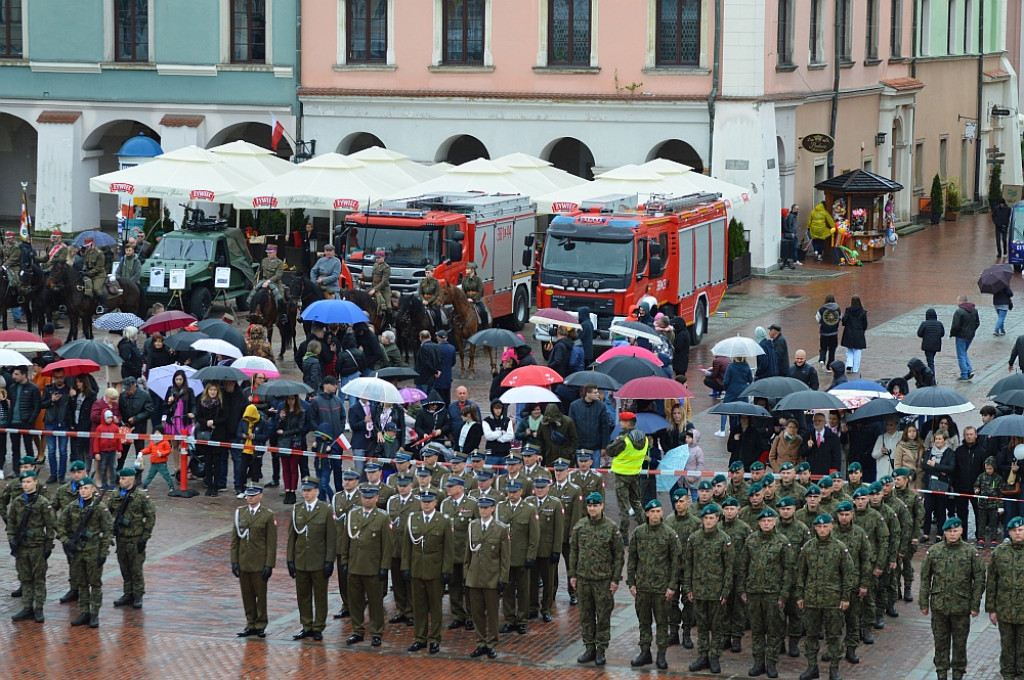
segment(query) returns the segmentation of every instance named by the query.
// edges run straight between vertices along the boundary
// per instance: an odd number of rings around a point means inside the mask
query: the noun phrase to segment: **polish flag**
[[[279,143],[285,133],[285,129],[282,123],[271,113],[272,123],[272,131],[271,144],[272,150],[276,151]]]
[[[351,445],[348,439],[342,434],[336,439],[334,443],[338,445],[345,451],[351,450]]]

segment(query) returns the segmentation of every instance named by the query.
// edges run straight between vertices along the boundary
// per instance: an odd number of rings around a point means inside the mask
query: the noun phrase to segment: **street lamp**
[[[315,155],[316,139],[312,140],[295,140],[296,150],[293,159],[296,164],[301,163],[311,159]]]

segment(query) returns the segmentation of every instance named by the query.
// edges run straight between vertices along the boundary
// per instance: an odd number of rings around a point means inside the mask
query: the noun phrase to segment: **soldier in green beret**
[[[766,475],[767,469],[763,462],[757,461],[751,464],[749,469],[750,473],[751,483],[761,483]]]
[[[859,663],[859,657],[855,653],[861,639],[860,635],[863,601],[871,584],[871,574],[873,563],[873,549],[865,531],[854,523],[854,504],[849,501],[842,501],[837,508],[837,525],[834,531],[835,537],[847,547],[854,567],[854,586],[849,595],[850,607],[844,612],[846,659],[849,663],[855,664]]]
[[[794,549],[794,563],[799,552],[805,543],[812,539],[812,532],[804,522],[796,518],[796,505],[795,500],[787,496],[780,499],[776,506],[776,511],[779,516],[777,523],[777,532],[788,540]],[[784,645],[788,633],[788,650],[783,647],[782,651],[788,651],[788,655],[793,658],[799,658],[799,641],[803,634],[804,629],[802,612],[796,602],[795,592],[791,589],[787,592],[783,592],[785,603],[782,615],[782,620],[784,627],[780,633],[780,645]]]
[[[762,510],[757,519],[759,529],[746,540],[740,549],[739,568],[739,587],[741,600],[747,605],[750,618],[754,664],[747,674],[755,678],[765,672],[771,678],[778,678],[777,664],[784,626],[782,611],[793,585],[792,581],[795,563],[795,553],[792,543],[776,531],[776,512],[768,508]]]
[[[739,500],[741,508],[749,504],[748,497],[748,492],[749,486],[745,480],[745,471],[742,461],[733,461],[729,467],[729,483],[726,488],[727,497],[733,497]]]
[[[739,503],[737,499],[729,497],[722,504],[722,519],[719,526],[729,537],[733,545],[733,553],[736,560],[734,567],[734,581],[731,593],[726,604],[725,621],[725,645],[730,647],[731,653],[740,653],[742,649],[742,639],[744,634],[747,617],[746,608],[740,596],[741,587],[739,559],[743,544],[751,532],[751,526],[746,522],[739,519]]]
[[[393,534],[387,512],[377,507],[379,488],[372,486],[365,486],[360,489],[360,506],[349,510],[344,521],[339,526],[340,539],[338,556],[342,575],[347,579],[352,632],[345,643],[349,645],[364,641],[367,608],[369,612],[369,628],[372,646],[381,647],[384,627],[384,602],[388,572],[393,552]]]
[[[763,502],[765,507],[774,507],[778,497],[777,492],[779,480],[774,474],[769,472],[765,474],[761,482],[764,491]],[[754,515],[750,522],[755,523],[757,515]]]
[[[485,655],[492,659],[497,657],[496,647],[499,633],[499,599],[509,579],[510,557],[510,540],[507,526],[494,518],[496,501],[487,495],[477,500],[479,517],[471,521],[468,528],[464,560],[465,578],[469,593],[470,607],[476,631],[477,646],[470,656],[476,658]]]
[[[614,595],[620,582],[623,563],[623,546],[622,537],[616,523],[604,516],[604,500],[601,493],[592,492],[586,496],[587,517],[581,520],[573,527],[570,537],[570,560],[567,575],[571,585],[577,589],[579,600],[579,616],[583,642],[586,649],[577,659],[578,664],[588,663],[592,661],[602,667],[606,662],[605,653],[610,641],[610,619],[614,604]]]
[[[108,505],[110,511],[114,518],[113,525],[116,553],[123,580],[123,595],[113,602],[115,607],[131,604],[136,610],[142,608],[145,585],[143,567],[147,542],[152,535],[155,523],[156,509],[154,503],[147,495],[136,490],[136,471],[132,468],[125,468],[119,471],[119,489],[113,493]]]
[[[832,515],[834,520],[835,511],[840,501],[833,496],[834,490],[834,480],[830,475],[826,475],[819,480],[817,484],[821,492],[820,512],[824,512]]]
[[[985,566],[976,549],[962,538],[964,528],[958,516],[946,520],[943,526],[944,541],[935,544],[927,552],[921,567],[921,582],[919,599],[922,615],[930,615],[934,644],[934,663],[938,680],[945,680],[951,667],[953,680],[963,680],[967,665],[967,642],[970,629],[970,618],[978,616],[986,581]]]
[[[334,570],[334,559],[337,552],[337,524],[333,518],[330,505],[318,500],[320,482],[317,477],[306,477],[301,485],[302,502],[292,505],[291,524],[287,542],[286,563],[290,577],[294,580],[302,630],[293,636],[294,640],[309,638],[319,642],[323,639],[322,632],[326,626],[328,582]]]
[[[810,466],[808,462],[804,461],[796,465],[797,481],[806,488],[813,484],[811,479]]]
[[[86,476],[81,479],[78,502],[70,504],[63,510],[57,526],[58,539],[65,545],[65,550],[73,555],[71,568],[74,572],[73,580],[78,584],[80,615],[71,622],[72,627],[88,624],[90,628],[99,628],[98,612],[102,604],[102,572],[113,537],[113,522],[108,508],[96,494],[96,487],[92,478]]]
[[[678,535],[663,523],[663,509],[661,501],[652,498],[645,506],[647,522],[635,529],[628,548],[627,575],[627,586],[634,597],[639,626],[640,639],[639,643],[640,653],[631,662],[631,666],[638,667],[652,664],[651,646],[652,638],[652,618],[657,626],[657,668],[663,670],[668,668],[666,653],[669,643],[669,603],[675,600],[682,548]]]
[[[695,604],[696,614],[698,659],[688,666],[691,672],[709,669],[713,674],[721,671],[719,659],[726,635],[725,606],[733,589],[735,558],[732,543],[727,535],[719,526],[719,507],[715,504],[710,504],[701,511],[702,528],[688,538],[684,548],[685,561],[684,584],[688,599]]]
[[[20,474],[27,471],[35,471],[36,465],[36,461],[34,457],[30,456],[24,456],[19,460],[18,475],[11,478],[0,494],[0,519],[3,519],[6,526],[9,522],[7,513],[11,502],[16,495],[21,493]],[[46,493],[46,486],[41,484],[37,488],[45,497]],[[12,595],[12,597],[21,597],[20,593],[17,595]]]
[[[868,487],[862,487],[853,492],[853,501],[855,508],[854,523],[864,529],[873,548],[871,585],[863,602],[862,623],[862,640],[867,644],[872,644],[873,636],[869,629],[883,629],[882,611],[884,606],[876,597],[879,579],[885,572],[888,566],[890,530],[885,518],[873,508],[869,507],[870,493]]]
[[[895,571],[901,553],[904,539],[901,522],[896,510],[883,502],[883,485],[879,480],[869,484],[869,507],[879,513],[884,519],[890,533],[886,560],[882,575],[878,577],[877,587],[875,593],[875,608],[876,622],[883,622],[882,612],[892,617],[897,617],[898,613],[893,604],[895,598],[890,596],[890,583]]]
[[[762,510],[768,507],[764,500],[764,488],[760,482],[754,482],[748,489],[748,505],[742,508],[739,515],[739,519],[749,524],[756,523],[756,519]]]
[[[806,488],[796,480],[796,470],[793,462],[785,462],[780,466],[779,475],[780,481],[777,493],[779,497],[789,497],[798,503],[798,505],[802,505],[804,492]]]
[[[681,585],[684,579],[685,564],[681,558],[677,591],[669,610],[669,622],[670,628],[669,645],[681,644],[686,650],[694,647],[691,636],[691,630],[695,624],[694,604],[686,598]],[[674,488],[671,495],[674,507],[674,513],[665,523],[675,531],[682,546],[690,535],[701,528],[701,521],[689,512],[691,501],[689,490],[682,488]]]
[[[894,478],[890,475],[886,475],[877,480],[882,484],[881,506],[889,509],[899,527],[900,540],[896,545],[896,559],[891,565],[887,578],[886,614],[894,617],[898,615],[895,605],[902,595],[899,589],[899,583],[900,571],[903,560],[913,552],[914,524],[909,508],[894,494]]]
[[[77,501],[79,496],[78,490],[82,480],[86,474],[86,467],[83,461],[77,460],[70,463],[68,475],[69,480],[58,488],[52,500],[52,505],[55,515],[59,519],[61,512],[69,505]],[[69,567],[69,589],[59,600],[61,604],[77,600],[79,595],[77,585],[73,579],[73,573],[70,567],[73,555],[66,553],[66,557]]]
[[[699,519],[704,508],[713,504],[717,506],[712,498],[714,486],[710,479],[703,479],[698,483],[697,490],[697,502],[690,505],[689,512],[694,518]]]
[[[852,503],[852,495],[854,491],[862,486],[863,472],[862,465],[858,462],[853,462],[849,464],[847,472],[847,483],[843,489],[844,500],[850,500]]]
[[[898,468],[893,472],[894,480],[894,487],[893,494],[905,503],[911,516],[910,541],[907,551],[900,561],[898,579],[902,576],[902,587],[903,599],[907,602],[913,602],[912,587],[914,579],[913,557],[919,543],[925,512],[924,500],[911,483],[912,472],[906,468]]]
[[[262,487],[250,486],[245,491],[246,505],[235,509],[230,555],[232,573],[239,580],[247,626],[236,636],[241,637],[257,636],[261,638],[265,637],[265,629],[268,624],[267,603],[267,586],[276,562],[277,546],[277,526],[273,511],[262,505]]]
[[[1010,540],[1002,543],[993,551],[987,574],[987,589],[985,606],[992,624],[998,627],[1001,647],[1000,660],[1000,671],[1004,679],[1024,677],[1024,608],[1020,600],[1020,594],[1024,589],[1024,517],[1018,516],[1011,519],[1007,525]]]
[[[810,484],[804,493],[804,506],[795,513],[795,518],[809,528],[813,525],[814,519],[823,511],[820,506],[821,502],[821,491],[817,484]]]
[[[727,493],[728,479],[726,475],[718,473],[712,479],[712,501],[721,506],[726,499],[730,497]]]
[[[47,561],[51,553],[56,529],[56,519],[51,505],[47,499],[38,493],[38,480],[34,471],[24,471],[19,477],[22,492],[13,498],[8,509],[7,537],[15,563],[23,599],[23,608],[12,617],[12,621],[20,621],[32,618],[38,623],[43,623],[45,619],[43,609],[46,598],[46,583]]]

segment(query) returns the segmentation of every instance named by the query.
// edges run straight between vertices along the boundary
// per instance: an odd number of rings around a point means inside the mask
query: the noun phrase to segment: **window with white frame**
[[[902,35],[903,31],[902,20],[902,0],[891,0],[890,25],[890,58],[898,58],[902,57]]]
[[[23,57],[23,37],[22,0],[0,0],[0,59],[19,59]]]
[[[825,30],[824,26],[825,0],[811,0],[811,4],[809,42],[809,64],[819,64],[824,63],[824,34]]]

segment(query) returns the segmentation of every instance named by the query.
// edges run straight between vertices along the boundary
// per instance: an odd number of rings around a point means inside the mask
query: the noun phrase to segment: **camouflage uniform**
[[[74,551],[71,568],[75,573],[73,577],[79,588],[79,607],[83,615],[97,616],[102,602],[102,568],[113,540],[113,520],[105,504],[95,494],[88,504],[81,498],[64,509],[57,528],[59,541],[66,544],[75,536],[90,506],[96,503],[96,508],[89,519],[78,546],[70,547]]]
[[[798,646],[799,640],[804,634],[803,613],[797,605],[794,592],[792,588],[788,593],[784,593],[785,599],[785,606],[783,612],[785,628],[780,637],[788,637],[791,650],[790,656],[794,657],[798,655]],[[777,531],[791,543],[797,556],[804,544],[813,538],[812,533],[804,522],[794,518],[787,522],[780,517],[777,523]]]
[[[685,563],[681,558],[678,578],[679,584],[673,605],[669,610],[670,636],[677,637],[677,628],[681,630],[684,639],[689,639],[691,630],[695,623],[694,604],[689,601],[683,589]],[[702,529],[701,523],[687,512],[681,515],[677,513],[668,518],[665,523],[677,533],[683,545],[691,534]]]
[[[739,501],[741,508],[745,506],[749,505],[748,490],[750,485],[743,481],[742,481],[737,485],[730,481],[726,489],[725,496],[735,498]]]
[[[59,519],[62,512],[68,505],[76,502],[79,496],[78,491],[79,483],[70,480],[57,488],[51,502],[55,517]],[[77,592],[78,588],[74,579],[74,573],[71,569],[72,555],[65,551],[69,569],[69,591],[68,596],[77,597]]]
[[[853,522],[864,529],[874,550],[872,570],[881,570],[884,576],[888,566],[890,531],[884,517],[870,506],[861,511],[856,509]],[[882,612],[883,607],[880,602],[876,602],[876,593],[878,589],[879,577],[872,575],[868,592],[863,601],[862,620],[862,627],[866,628],[874,626]]]
[[[900,540],[896,546],[895,568],[887,573],[887,583],[888,589],[886,603],[887,607],[891,607],[900,599],[899,582],[901,563],[912,551],[911,541],[914,536],[913,529],[913,518],[907,506],[896,495],[883,496],[883,504],[894,512],[900,531]]]
[[[756,524],[758,515],[766,508],[775,507],[763,501],[756,506],[749,503],[744,507],[742,507],[737,519],[747,524],[748,526]],[[698,503],[693,503],[690,508],[692,508],[700,504]]]
[[[732,542],[724,531],[717,526],[711,531],[706,531],[703,527],[686,538],[685,554],[684,588],[688,595],[692,594],[695,607],[697,631],[697,646],[699,658],[716,659],[720,657],[726,634],[725,607],[721,601],[727,600],[733,589],[735,558]]]
[[[930,610],[935,652],[934,663],[938,677],[944,678],[948,670],[952,667],[954,680],[962,678],[966,670],[967,660],[967,641],[970,628],[971,612],[979,612],[986,577],[984,563],[975,548],[962,539],[953,544],[945,541],[936,544],[927,551],[921,569],[921,580],[919,602],[923,613]]]
[[[115,539],[116,554],[123,579],[123,598],[117,601],[122,604],[132,603],[136,608],[141,607],[145,589],[143,568],[146,544],[152,535],[156,517],[155,504],[147,495],[136,488],[129,490],[119,489],[113,493],[109,501],[109,510],[114,521],[113,532]],[[127,505],[122,512],[122,504]]]
[[[746,607],[740,596],[742,584],[739,563],[741,551],[746,538],[751,534],[750,524],[738,519],[731,523],[723,518],[719,526],[726,532],[733,544],[733,552],[736,562],[734,566],[734,581],[732,592],[726,605],[725,622],[726,644],[734,640],[733,647],[739,646],[744,634],[747,617]],[[753,521],[756,527],[756,517]]]
[[[611,583],[620,583],[623,563],[623,546],[621,534],[613,521],[603,515],[595,520],[588,516],[581,520],[573,527],[570,537],[570,554],[568,578],[578,580],[576,585],[579,598],[579,616],[583,643],[589,650],[594,649],[603,653],[610,643],[610,619],[614,604],[614,595],[610,590]]]
[[[997,614],[1001,647],[1000,660],[1000,671],[1004,679],[1018,678],[1024,675],[1024,605],[1021,601],[1020,594],[1024,589],[1024,543],[1015,543],[1011,540],[1001,544],[993,551],[987,573],[987,589],[985,607],[987,612]]]
[[[23,610],[34,609],[40,616],[46,599],[46,584],[47,560],[51,552],[56,528],[56,518],[50,502],[37,491],[32,494],[20,493],[11,501],[8,510],[7,538],[12,544],[12,553],[15,557],[17,574],[22,591]],[[25,523],[23,535],[15,549],[14,542],[19,539],[18,535],[23,519]]]
[[[809,666],[817,666],[820,646],[818,635],[824,631],[830,657],[830,668],[837,674],[842,656],[841,639],[844,613],[839,608],[840,603],[851,591],[856,581],[854,566],[846,546],[831,534],[823,539],[817,536],[802,547],[797,567],[796,598],[803,601],[804,621],[806,628],[805,653]]]
[[[804,499],[805,487],[795,480],[788,485],[781,482],[775,496],[780,499],[787,496],[795,500],[796,507],[798,510],[803,507],[805,503]]]
[[[659,652],[664,652],[669,646],[669,602],[666,597],[666,591],[678,589],[678,577],[682,548],[682,544],[674,530],[660,522],[656,527],[646,523],[636,528],[629,544],[627,567],[627,586],[636,588],[635,607],[639,624],[639,645],[642,651],[650,648],[652,641],[652,617],[657,626],[657,647]]]
[[[755,663],[776,664],[779,656],[779,647],[784,631],[784,624],[780,602],[785,601],[793,586],[792,581],[796,554],[792,543],[777,531],[768,532],[758,531],[748,537],[741,547],[739,554],[739,591],[746,595],[751,627],[753,655]]]
[[[922,528],[925,511],[923,499],[909,483],[904,489],[894,489],[894,493],[907,507],[911,517],[910,540],[912,541],[921,535]],[[905,598],[911,593],[914,579],[914,569],[912,563],[913,555],[916,550],[915,546],[910,545],[897,567],[902,579],[902,588]]]
[[[874,560],[874,550],[866,533],[862,528],[853,523],[845,527],[837,522],[833,530],[835,538],[847,546],[854,569],[854,583],[849,595],[850,606],[844,614],[845,626],[845,634],[844,643],[847,648],[856,648],[861,641],[861,625],[863,601],[859,594],[859,588],[870,589],[872,582],[872,571]]]

